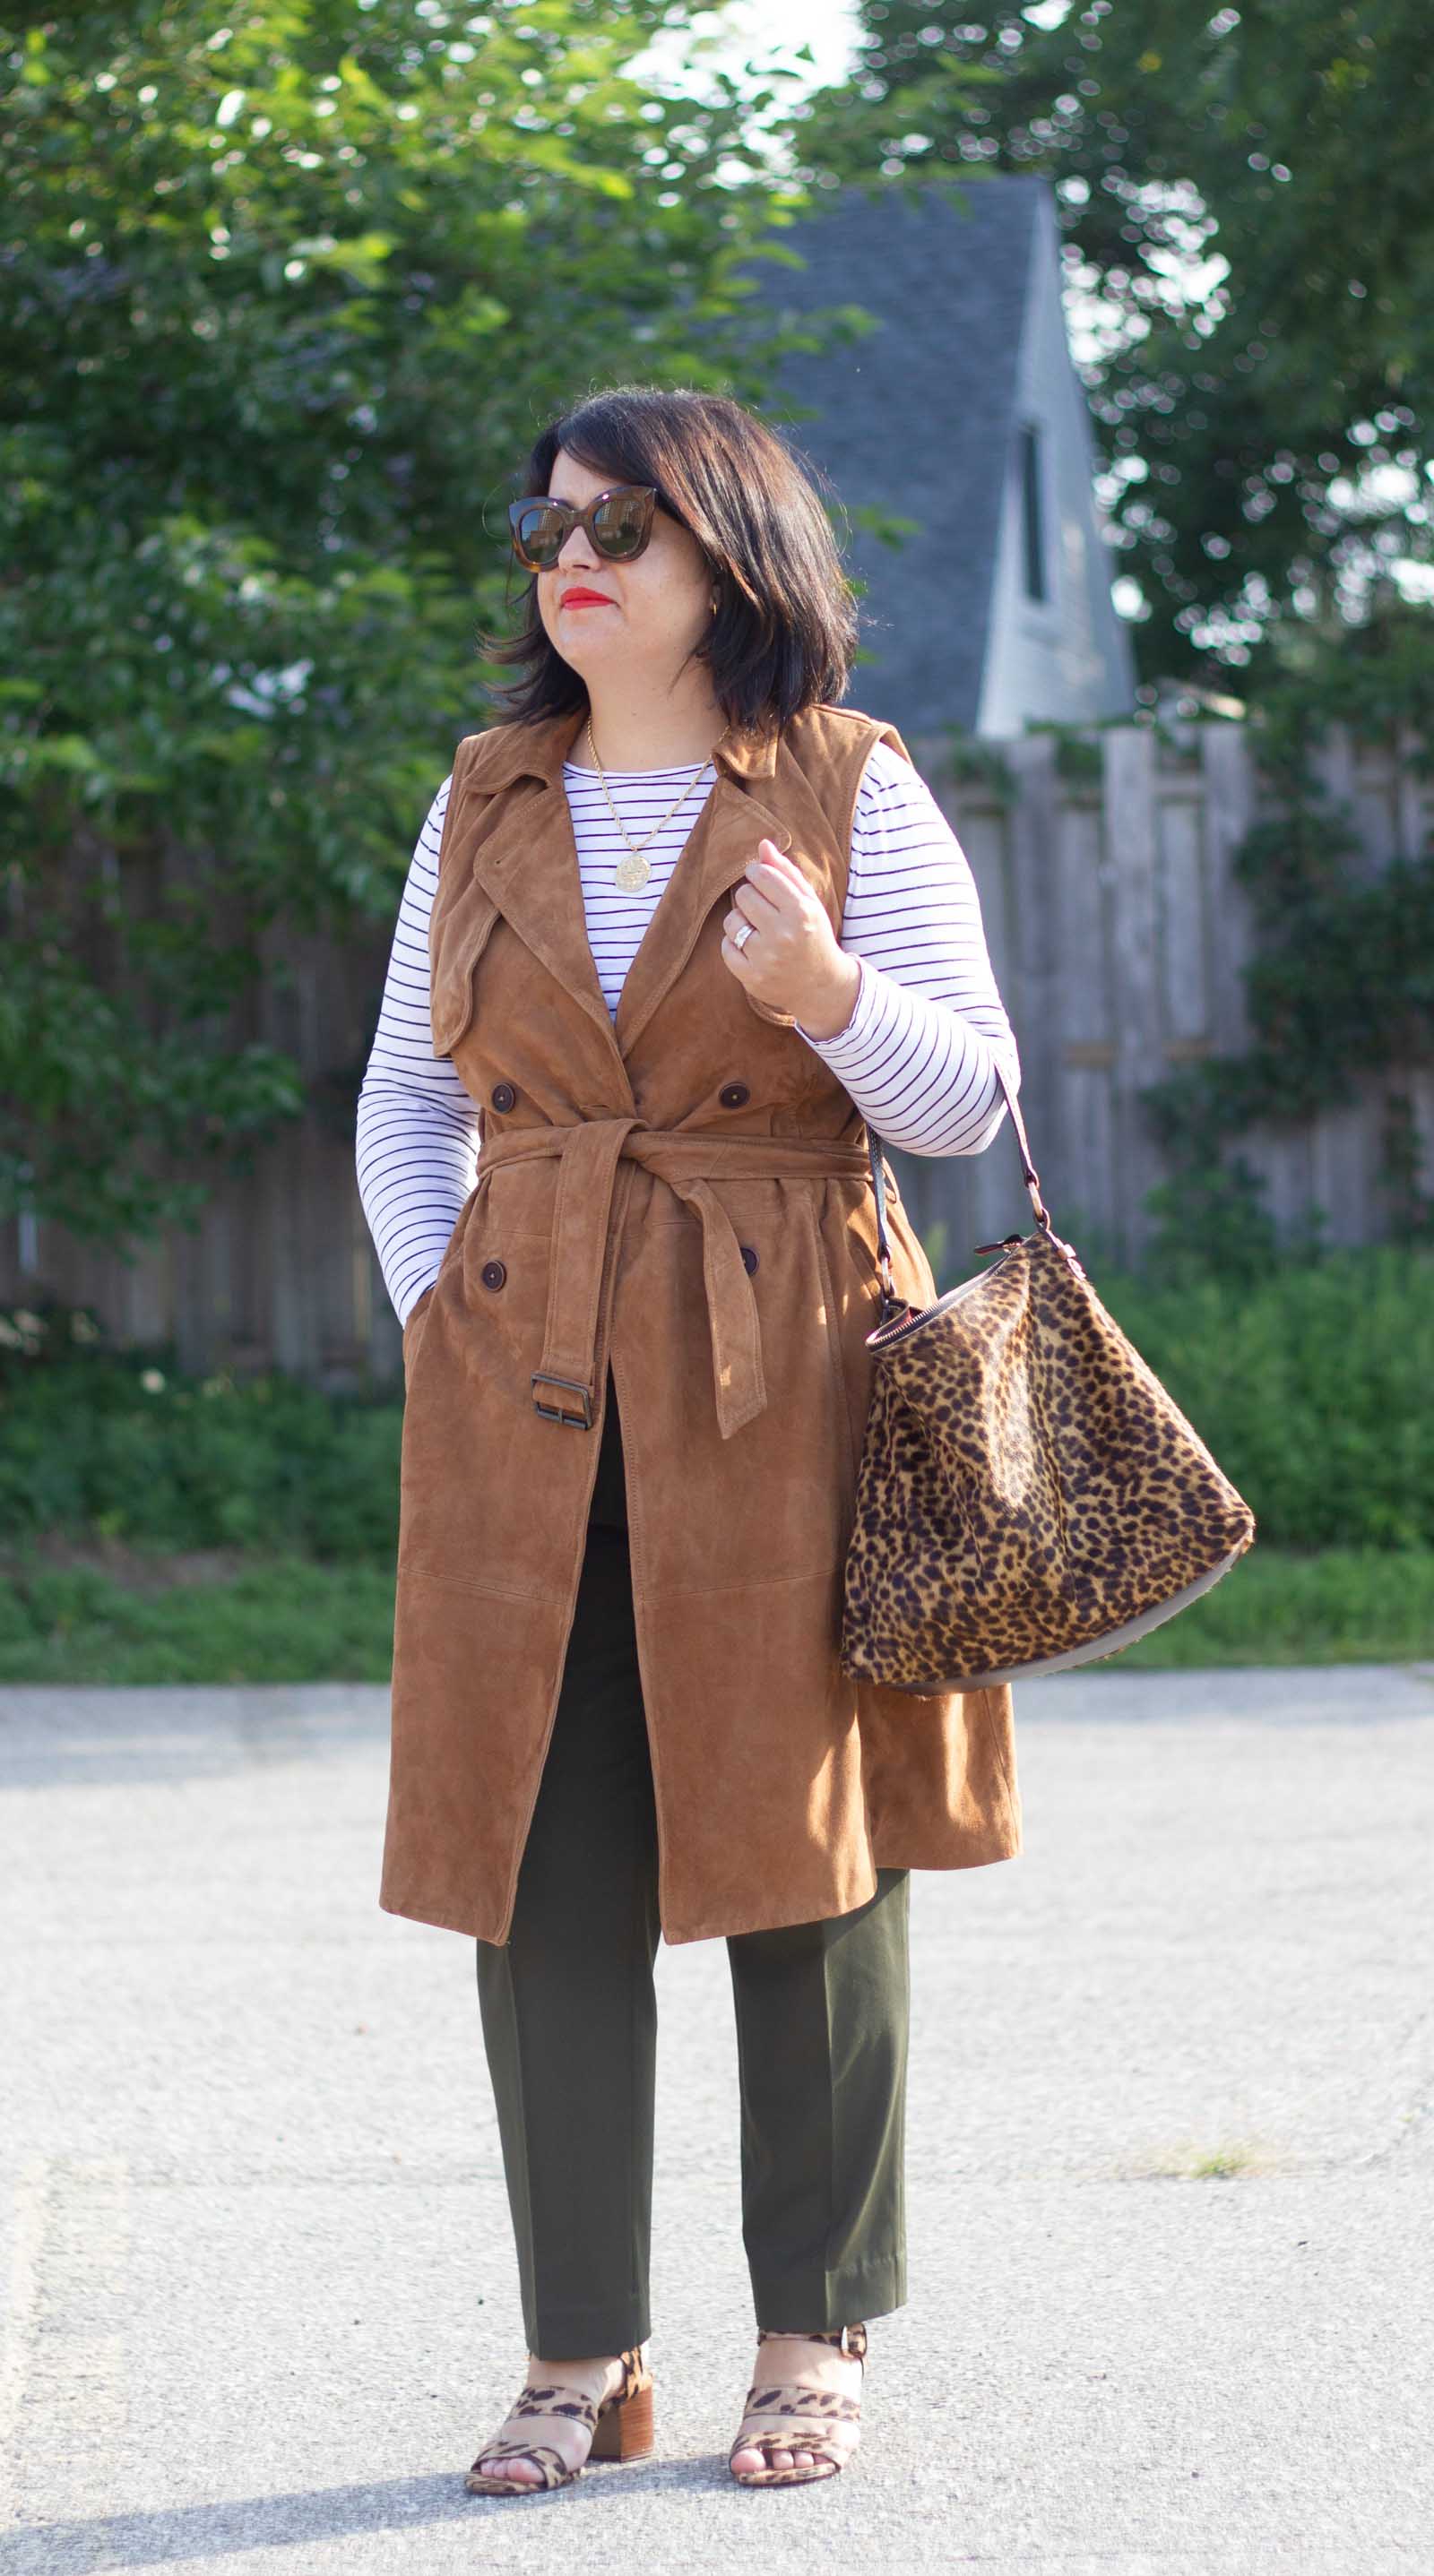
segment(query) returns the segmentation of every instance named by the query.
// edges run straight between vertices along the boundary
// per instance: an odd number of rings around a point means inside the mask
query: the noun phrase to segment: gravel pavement
[[[468,2498],[461,2474],[522,2378],[523,2332],[468,1940],[381,1914],[376,1897],[387,1771],[387,1692],[362,1688],[0,1690],[0,1905],[4,1926],[0,2576],[161,2567],[234,2576],[448,2576],[482,2569],[809,2572],[977,2567],[994,2576],[1407,2576],[1434,2563],[1434,1663],[1161,1675],[1096,1666],[1016,1691],[1027,1850],[1013,1863],[913,1878],[914,2019],[909,2118],[910,2305],[873,2326],[861,2455],[843,2476],[808,2490],[742,2493],[724,2470],[753,2351],[739,2227],[735,2063],[724,1945],[662,1949],[654,2340],[660,2455],[531,2501]]]

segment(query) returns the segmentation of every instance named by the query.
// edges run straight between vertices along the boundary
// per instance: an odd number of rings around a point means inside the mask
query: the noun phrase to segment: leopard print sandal
[[[747,2394],[743,2422],[729,2454],[729,2469],[737,2483],[754,2488],[811,2482],[833,2476],[845,2466],[853,2447],[822,2440],[823,2429],[835,2422],[860,2423],[860,2399],[799,2382],[770,2384],[754,2382]],[[839,2330],[804,2335],[802,2341],[826,2343],[858,2359],[865,2366],[867,2335],[865,2324],[854,2324]],[[773,2467],[770,2456],[777,2449],[808,2451],[814,2455],[811,2466]],[[762,2471],[736,2469],[732,2462],[743,2448],[762,2451],[768,2464]],[[791,2418],[783,2430],[748,2431],[751,2418]],[[790,2339],[759,2329],[758,2343]]]
[[[524,2386],[507,2419],[558,2418],[586,2425],[593,2435],[585,2462],[570,2467],[557,2449],[536,2439],[497,2439],[481,2447],[464,2481],[468,2493],[511,2495],[540,2494],[574,2482],[588,2461],[627,2462],[649,2456],[655,2448],[653,2380],[639,2346],[620,2355],[623,2376],[617,2388],[599,2404],[571,2386],[560,2383]],[[542,2483],[479,2473],[481,2461],[511,2458],[529,2460],[541,2471]]]

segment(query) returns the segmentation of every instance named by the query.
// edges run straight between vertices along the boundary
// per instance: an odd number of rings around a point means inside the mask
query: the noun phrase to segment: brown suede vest
[[[842,1579],[871,1374],[865,1340],[878,1308],[875,1211],[863,1122],[845,1089],[786,1015],[758,1002],[722,960],[722,916],[764,836],[799,864],[840,931],[856,795],[874,742],[905,749],[893,727],[850,710],[819,705],[775,732],[731,738],[713,753],[717,779],[647,926],[612,1018],[597,981],[562,770],[582,714],[470,736],[456,757],[431,926],[433,1035],[483,1112],[478,1170],[433,1284],[407,1322],[390,1806],[380,1902],[391,1911],[502,1942],[563,1675],[611,1366],[621,1415],[634,1605],[659,1822],[661,1915],[670,1943],[834,1915],[867,1900],[879,1866],[962,1867],[1021,1850],[1009,1686],[920,1700],[846,1679],[837,1664]],[[898,1196],[887,1212],[897,1295],[928,1302],[936,1283]]]

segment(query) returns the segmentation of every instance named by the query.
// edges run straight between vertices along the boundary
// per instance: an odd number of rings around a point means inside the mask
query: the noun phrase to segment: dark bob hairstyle
[[[808,705],[840,700],[854,662],[857,637],[856,595],[843,570],[829,518],[812,475],[764,420],[732,398],[696,390],[623,385],[596,393],[546,427],[534,444],[512,498],[546,493],[558,450],[614,482],[652,484],[664,506],[696,537],[719,595],[719,609],[693,653],[711,664],[712,690],[728,723],[739,732],[779,726]],[[497,721],[536,720],[586,706],[587,684],[554,647],[541,621],[534,574],[523,591],[524,620],[520,631],[506,639],[481,637],[480,648],[488,664],[526,666],[524,678],[493,691]]]

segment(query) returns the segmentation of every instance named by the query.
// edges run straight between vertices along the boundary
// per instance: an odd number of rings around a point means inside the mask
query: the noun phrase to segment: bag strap
[[[883,1142],[868,1124],[867,1135],[876,1202],[878,1261],[882,1280],[884,1309],[896,1309],[905,1303],[895,1296],[885,1210],[888,1179]],[[1008,1111],[1021,1156],[1023,1177],[1030,1194],[1036,1221],[1048,1234],[1052,1232],[1051,1219],[1041,1197],[1039,1179],[1032,1160],[1025,1126],[1014,1092],[998,1060],[993,1058],[993,1068]],[[995,1245],[977,1247],[977,1251],[999,1249]]]

